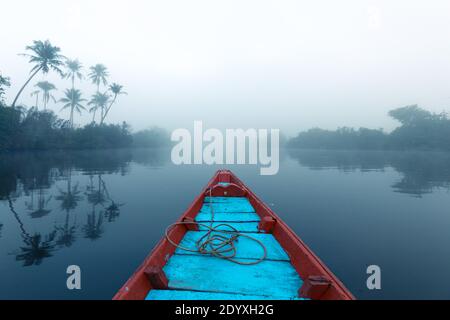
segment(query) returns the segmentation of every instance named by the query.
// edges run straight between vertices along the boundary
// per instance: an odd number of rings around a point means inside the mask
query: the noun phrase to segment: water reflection
[[[40,265],[44,258],[52,257],[52,251],[54,251],[55,246],[53,243],[55,236],[55,232],[51,232],[43,237],[40,233],[36,233],[31,236],[28,235],[23,237],[24,246],[20,248],[22,253],[16,255],[16,261],[23,261],[23,266]]]
[[[52,210],[50,210],[46,208],[49,202],[52,198],[51,196],[46,197],[45,195],[45,191],[41,186],[38,190],[37,205],[35,208],[35,190],[31,190],[31,199],[29,202],[25,202],[27,208],[30,213],[31,218],[35,219],[36,218],[41,218],[49,214]]]
[[[19,153],[0,156],[0,201],[5,202],[20,232],[20,238],[17,249],[10,253],[26,267],[40,264],[54,255],[56,251],[71,247],[79,239],[89,239],[93,241],[100,239],[107,230],[105,223],[113,223],[120,217],[121,209],[125,204],[113,197],[103,176],[114,174],[124,175],[128,173],[131,161],[135,157],[139,163],[149,167],[160,168],[167,162],[166,152],[159,150],[111,150],[113,151]],[[49,218],[56,222],[41,224],[32,221]],[[0,238],[3,227],[3,223],[0,223]]]
[[[96,240],[100,238],[104,231],[103,228],[103,216],[99,213],[96,212],[96,207],[92,205],[92,210],[91,212],[87,214],[87,221],[83,228],[85,238],[91,239],[92,240]]]
[[[307,167],[313,170],[320,170],[333,168],[345,172],[353,172],[358,170],[363,172],[372,171],[383,171],[387,168],[392,168],[403,176],[391,186],[394,192],[404,193],[416,197],[420,197],[425,194],[430,193],[436,188],[450,189],[450,153],[440,152],[430,152],[410,151],[406,152],[394,151],[340,151],[318,150],[303,150],[293,149],[288,151],[289,155],[298,161],[300,165]]]
[[[71,184],[72,175],[70,171],[68,178],[67,176],[67,189],[65,190],[58,188],[59,192],[59,195],[55,198],[62,203],[60,205],[62,209],[68,213],[73,210],[77,207],[78,203],[82,198],[80,195],[81,191],[78,190],[78,185],[80,184],[76,183],[72,188],[72,182]]]
[[[45,258],[51,257],[54,250],[55,246],[53,242],[55,238],[56,231],[52,231],[44,236],[37,232],[32,235],[28,233],[18,213],[15,209],[13,200],[8,197],[8,201],[9,207],[12,213],[18,224],[21,231],[22,243],[19,250],[15,255],[17,261],[23,261],[23,266],[40,265]]]
[[[5,213],[9,212],[12,216],[0,215],[0,237],[5,236],[5,228],[11,228],[5,222],[10,218],[20,231],[17,244],[11,250],[11,254],[24,266],[38,265],[55,255],[58,250],[66,250],[81,240],[98,241],[107,233],[110,224],[120,220],[122,208],[127,207],[125,195],[112,192],[119,184],[112,184],[111,180],[114,176],[127,175],[133,163],[149,168],[157,169],[165,166],[169,161],[170,152],[166,150],[120,150],[108,151],[20,153],[0,156],[0,202],[5,204]],[[336,169],[343,172],[396,171],[401,175],[391,186],[393,191],[418,197],[431,192],[436,188],[450,188],[450,154],[433,152],[330,151],[288,150],[287,155],[298,162],[301,166],[313,170]],[[299,170],[297,166],[288,170]]]
[[[73,219],[73,222],[71,222],[70,214],[66,212],[65,223],[61,226],[55,226],[55,229],[57,233],[57,237],[56,244],[60,246],[61,247],[71,247],[74,242],[75,242],[76,238],[76,229],[77,231],[76,219]]]

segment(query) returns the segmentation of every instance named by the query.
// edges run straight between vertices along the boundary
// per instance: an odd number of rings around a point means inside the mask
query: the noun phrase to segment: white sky
[[[265,1],[161,0],[157,1],[141,0],[124,1],[108,0],[63,1],[59,0],[2,0],[0,13],[3,29],[0,35],[0,71],[11,78],[12,84],[7,97],[10,101],[26,79],[31,68],[24,57],[18,55],[35,39],[48,39],[70,58],[77,58],[87,67],[99,62],[108,66],[113,81],[123,84],[130,95],[122,96],[110,115],[111,122],[127,121],[136,129],[157,125],[172,129],[180,127],[192,128],[194,120],[203,120],[205,127],[280,128],[289,134],[312,127],[335,128],[339,126],[348,126],[392,129],[396,124],[385,115],[392,108],[416,103],[433,111],[450,110],[450,0],[415,1],[411,0],[370,1],[364,0],[316,1],[284,0]],[[52,74],[46,78],[62,90],[71,85]],[[85,81],[80,85],[87,98],[95,91],[94,86]],[[23,94],[21,102],[32,105],[31,86]],[[75,122],[84,123],[92,118],[86,114],[82,118],[76,117]],[[61,108],[52,104],[50,108],[56,110]]]

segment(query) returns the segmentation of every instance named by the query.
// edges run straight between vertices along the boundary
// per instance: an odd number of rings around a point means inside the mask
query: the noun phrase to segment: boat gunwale
[[[236,176],[231,171],[230,173],[237,182],[245,187],[249,198],[253,199],[258,205],[262,207],[261,209],[266,210],[269,215],[276,220],[276,224],[272,233],[273,235],[287,253],[291,259],[292,264],[300,275],[303,275],[302,279],[308,278],[308,275],[304,275],[304,264],[299,264],[296,260],[290,249],[290,245],[286,243],[285,239],[280,238],[280,235],[284,233],[295,242],[295,245],[305,252],[310,262],[318,268],[320,274],[313,274],[316,275],[324,276],[331,280],[331,286],[334,287],[342,300],[356,300],[353,295],[338,278],[306,244],[285,222],[250,189]],[[250,201],[255,208],[256,213],[261,216],[261,212],[255,206],[255,204]],[[277,232],[277,227],[281,227],[282,231]],[[331,297],[331,300],[336,300],[336,297]]]

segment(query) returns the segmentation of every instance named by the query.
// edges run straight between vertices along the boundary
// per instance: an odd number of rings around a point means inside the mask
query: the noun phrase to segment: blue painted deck
[[[219,222],[258,222],[260,221],[260,217],[255,213],[254,212],[250,213],[219,213],[215,212],[214,215],[214,221]],[[211,213],[207,212],[200,212],[195,219],[195,221],[200,222],[207,222],[211,221]]]
[[[211,227],[215,227],[221,224],[229,224],[233,226],[237,231],[244,233],[257,233],[259,232],[258,227],[258,222],[214,222]],[[209,229],[201,225],[202,226],[199,226],[200,231],[205,231],[209,230]],[[201,222],[209,226],[211,226],[210,225],[209,221],[205,222]],[[229,230],[229,228],[221,227],[218,228],[225,230]]]
[[[254,212],[244,213],[229,213],[219,212],[221,213],[214,212],[214,221],[219,222],[258,222],[262,219]],[[195,221],[200,222],[211,222],[211,213],[201,212],[195,217]]]
[[[283,300],[297,299],[299,289],[302,285],[302,281],[290,262],[289,256],[271,234],[259,233],[257,227],[260,220],[254,209],[246,198],[235,198],[213,197],[211,200],[214,211],[214,226],[224,222],[231,225],[239,231],[256,238],[264,244],[267,250],[267,259],[257,265],[241,265],[222,259],[198,253],[188,252],[178,249],[163,268],[169,282],[169,290],[152,290],[147,297],[148,300],[238,300],[242,299],[255,300],[262,300],[266,299]],[[237,251],[236,260],[246,261],[258,259],[262,256],[263,251],[259,244],[244,237],[240,237],[235,243]],[[181,242],[181,246],[195,249],[195,242],[205,234],[206,228],[201,227],[199,231],[188,231]],[[210,226],[211,218],[210,200],[208,196],[195,220]]]
[[[267,252],[267,260],[291,261],[290,260],[287,254],[274,237],[271,234],[255,233],[250,235],[262,242],[266,248]],[[235,244],[237,251],[236,259],[259,259],[264,253],[263,249],[253,241],[245,237],[240,237],[238,241]],[[194,249],[196,248],[195,242],[207,232],[189,231],[181,242],[181,246]],[[176,254],[187,254],[200,256],[203,254],[184,251],[180,249],[176,249]]]
[[[212,204],[213,203],[248,203],[249,205],[249,202],[247,198],[243,197],[205,197],[204,202],[205,203],[209,203],[211,199]]]
[[[254,209],[248,201],[247,202],[239,201],[235,201],[233,202],[224,203],[220,202],[216,203],[209,204],[211,203],[204,203],[200,211],[202,214],[202,212],[210,214],[211,212],[211,204],[214,210],[214,213],[254,213],[255,211]]]
[[[205,292],[197,291],[175,290],[151,290],[146,299],[147,300],[268,300],[268,297],[257,295],[228,294],[228,293]],[[277,299],[280,300],[285,300],[283,299]]]

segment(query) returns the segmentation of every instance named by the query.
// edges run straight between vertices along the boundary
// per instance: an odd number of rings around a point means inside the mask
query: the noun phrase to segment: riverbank
[[[445,112],[436,114],[420,108],[416,105],[390,110],[389,116],[400,123],[400,126],[388,134],[381,129],[356,128],[343,127],[336,130],[328,130],[316,128],[301,132],[295,137],[288,141],[288,146],[294,148],[328,149],[393,150],[433,150],[450,151],[450,120]]]
[[[133,133],[129,125],[125,122],[118,124],[103,124],[91,123],[82,127],[72,128],[69,121],[61,119],[52,111],[48,110],[39,111],[34,108],[27,110],[23,110],[19,108],[4,107],[0,107],[0,152],[14,151],[49,150],[75,150],[98,149],[107,149],[137,147],[161,147],[170,145],[170,138],[168,134],[165,130],[158,128],[153,128]]]

